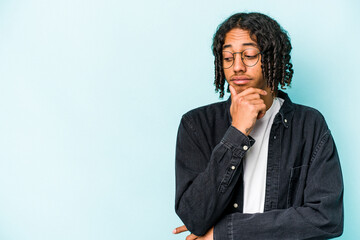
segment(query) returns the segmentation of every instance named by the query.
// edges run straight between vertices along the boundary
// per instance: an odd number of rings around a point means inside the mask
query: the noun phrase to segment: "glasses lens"
[[[242,58],[243,56],[243,61],[245,65],[250,67],[256,65],[259,59],[259,51],[256,49],[246,49],[243,53]]]
[[[234,57],[232,53],[227,51],[223,51],[223,66],[226,70],[226,68],[230,68],[233,65]]]

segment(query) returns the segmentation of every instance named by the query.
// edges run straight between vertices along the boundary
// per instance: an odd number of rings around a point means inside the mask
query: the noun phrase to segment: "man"
[[[343,229],[343,186],[341,170],[335,143],[322,115],[316,109],[292,103],[287,94],[277,89],[279,84],[282,88],[291,84],[293,72],[290,60],[291,43],[286,33],[276,21],[265,15],[258,13],[238,13],[229,18],[219,26],[213,40],[213,52],[215,56],[215,85],[220,97],[224,97],[224,86],[226,81],[232,96],[226,101],[209,105],[195,109],[183,115],[178,132],[176,151],[176,195],[175,210],[185,225],[175,229],[174,234],[189,230],[191,234],[187,236],[186,240],[197,239],[323,239],[341,236]]]

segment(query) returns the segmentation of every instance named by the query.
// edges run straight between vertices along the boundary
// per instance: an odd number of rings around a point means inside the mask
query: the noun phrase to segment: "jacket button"
[[[244,151],[248,150],[248,146],[246,145],[244,145],[243,148],[243,150],[246,150]]]
[[[284,119],[284,122],[287,123],[287,119]]]
[[[235,166],[232,166],[231,169],[234,170],[235,168]]]
[[[238,208],[238,204],[236,203],[233,204],[234,208]]]

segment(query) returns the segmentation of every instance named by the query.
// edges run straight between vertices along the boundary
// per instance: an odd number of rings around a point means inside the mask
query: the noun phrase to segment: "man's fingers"
[[[191,234],[187,236],[186,239],[187,240],[194,240],[198,238],[199,237],[193,234]]]
[[[245,96],[241,97],[242,99],[247,100],[249,101],[258,99],[261,100],[260,94],[256,93],[252,93],[250,94],[249,94]]]
[[[185,225],[178,227],[173,230],[173,233],[176,234],[183,232],[188,231],[188,230]],[[199,237],[193,234],[191,234],[187,236],[186,239],[187,240],[194,240],[198,238]]]
[[[257,88],[253,88],[251,87],[246,89],[237,95],[241,96],[245,96],[250,94],[255,93],[262,95],[267,95],[267,92],[264,90]]]
[[[230,85],[229,88],[232,96],[236,96],[237,95],[236,91],[234,87]]]
[[[230,85],[229,88],[229,89],[231,93],[232,99],[233,101],[234,97],[245,97],[250,99],[257,98],[259,98],[256,96],[263,95],[267,95],[267,93],[266,91],[259,88],[255,88],[251,87],[246,89],[240,93],[237,93],[234,87]]]
[[[263,100],[259,98],[260,99],[256,99],[248,100],[246,99],[247,102],[252,105],[258,105],[265,104]],[[265,107],[266,109],[266,106]]]
[[[173,233],[176,234],[187,231],[188,230],[185,225],[178,227],[173,230]]]
[[[267,111],[260,111],[257,117],[257,119],[260,119],[265,116],[266,112]]]
[[[266,112],[266,106],[263,102],[260,107],[261,109],[258,114],[257,119],[260,119],[265,116]]]

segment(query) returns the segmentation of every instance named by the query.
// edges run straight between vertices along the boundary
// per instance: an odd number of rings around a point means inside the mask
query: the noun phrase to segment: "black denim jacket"
[[[233,239],[325,239],[341,235],[343,230],[343,185],[341,169],[335,143],[323,117],[318,111],[312,108],[292,103],[286,93],[279,91],[278,96],[285,100],[271,127],[269,142],[264,213],[248,214],[242,213],[243,193],[242,160],[246,152],[256,142],[251,137],[247,137],[231,125],[231,116],[229,111],[231,103],[231,99],[195,109],[183,115],[178,131],[176,151],[176,188],[175,211],[189,230],[197,236],[203,235],[214,225],[214,240]],[[237,208],[232,207],[235,202],[240,206]]]

